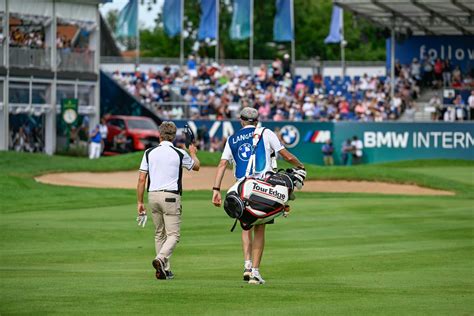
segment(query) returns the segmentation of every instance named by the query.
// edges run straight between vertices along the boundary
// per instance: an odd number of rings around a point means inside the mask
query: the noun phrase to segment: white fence
[[[309,60],[307,61],[296,61],[295,68],[295,74],[304,77],[315,74],[319,72],[324,76],[342,76],[342,69],[339,61],[325,61]],[[351,76],[362,76],[365,74],[377,76],[383,76],[387,75],[386,65],[384,61],[368,61],[366,62],[346,61],[346,75]],[[103,71],[110,72],[118,71],[123,72],[131,72],[135,71],[136,66],[134,58],[111,57],[102,57],[100,66]],[[151,69],[152,71],[161,70],[167,66],[173,69],[179,68],[179,59],[173,58],[141,58],[140,63],[140,71],[147,72]],[[229,66],[237,66],[242,73],[250,73],[249,63],[248,60],[221,60],[220,63]],[[254,74],[259,68],[260,64],[270,65],[273,60],[254,60]],[[207,63],[213,60],[201,60]]]

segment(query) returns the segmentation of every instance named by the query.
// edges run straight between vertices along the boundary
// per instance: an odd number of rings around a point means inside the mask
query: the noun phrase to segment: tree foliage
[[[318,57],[323,60],[340,60],[340,46],[336,44],[324,45],[324,39],[328,35],[332,9],[332,0],[295,0],[296,59],[305,60]],[[378,29],[365,20],[355,17],[347,10],[344,14],[344,23],[345,37],[348,43],[346,49],[346,60],[385,60],[385,40]],[[254,9],[254,59],[271,59],[286,52],[290,53],[291,43],[273,43],[273,22],[276,10],[274,0],[255,0]],[[161,17],[158,13],[155,29],[140,30],[141,52],[143,56],[154,57],[178,57],[180,49],[180,37],[170,38],[164,33]],[[249,41],[235,41],[230,39],[229,33],[232,15],[228,8],[231,2],[227,0],[221,0],[220,6],[219,35],[220,42],[219,44],[220,58],[235,59],[249,59]],[[185,0],[185,29],[189,30],[189,35],[185,40],[185,54],[191,53],[196,41],[192,36],[196,34],[199,22],[200,8],[198,0]],[[202,56],[214,57],[215,47],[201,44],[198,53]]]

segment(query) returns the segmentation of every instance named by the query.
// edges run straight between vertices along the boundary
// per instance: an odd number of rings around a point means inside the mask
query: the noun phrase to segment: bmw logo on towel
[[[238,152],[239,158],[245,161],[249,160],[252,150],[252,145],[248,143],[244,143],[238,148]]]
[[[282,127],[280,131],[282,140],[283,140],[285,146],[289,148],[292,148],[296,146],[299,142],[300,137],[298,129],[295,126],[291,125],[286,125]]]

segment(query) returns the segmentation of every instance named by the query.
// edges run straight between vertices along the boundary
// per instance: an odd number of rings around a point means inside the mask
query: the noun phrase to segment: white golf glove
[[[138,221],[138,226],[142,226],[140,227],[144,228],[147,221],[147,217],[146,213],[141,213],[136,219],[137,223]]]

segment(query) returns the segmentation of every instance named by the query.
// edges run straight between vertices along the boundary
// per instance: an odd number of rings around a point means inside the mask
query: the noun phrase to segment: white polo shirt
[[[359,140],[353,140],[351,143],[351,147],[352,145],[355,149],[355,155],[358,157],[362,157],[363,155],[363,151],[362,153],[363,148],[363,144],[362,141],[358,139]]]
[[[194,161],[185,150],[174,147],[172,143],[168,141],[162,141],[159,146],[146,150],[143,156],[140,167],[140,172],[148,173],[148,192],[155,191],[165,190],[172,191],[182,191],[182,171],[181,167],[191,170],[194,165]]]

